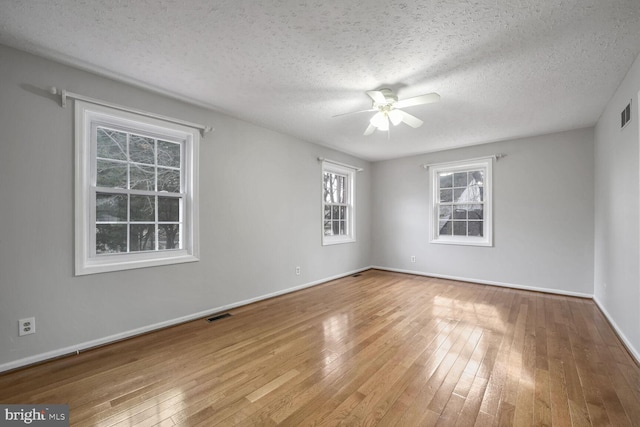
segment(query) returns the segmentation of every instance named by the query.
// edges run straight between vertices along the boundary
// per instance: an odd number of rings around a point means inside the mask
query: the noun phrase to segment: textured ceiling
[[[44,1],[0,0],[0,43],[171,93],[254,123],[371,160],[377,160],[511,138],[592,126],[640,51],[640,0],[475,0],[471,1],[327,0],[130,0],[48,0]],[[439,103],[407,108],[408,112],[424,120],[424,126],[415,130],[403,124],[392,128],[390,136],[381,132],[362,137],[370,115],[360,114],[331,118],[337,114],[371,107],[365,91],[384,87],[393,88],[401,99],[435,91],[443,97]]]

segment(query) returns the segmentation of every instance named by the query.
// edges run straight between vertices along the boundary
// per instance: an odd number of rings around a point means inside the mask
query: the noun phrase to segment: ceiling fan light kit
[[[368,126],[364,132],[365,136],[372,134],[376,129],[382,131],[388,132],[390,128],[389,123],[396,126],[403,122],[408,125],[414,128],[418,128],[423,124],[422,120],[402,110],[404,108],[436,102],[440,100],[440,96],[436,93],[431,93],[418,96],[399,101],[397,95],[395,95],[391,89],[385,88],[378,90],[367,91],[366,93],[372,100],[372,109],[357,111],[349,114],[372,111],[377,111],[371,118]]]

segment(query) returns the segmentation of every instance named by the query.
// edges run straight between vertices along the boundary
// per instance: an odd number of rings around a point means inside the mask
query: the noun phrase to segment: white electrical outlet
[[[302,274],[301,273],[301,268],[300,266],[296,266],[295,270],[295,274],[298,275]]]
[[[31,318],[20,319],[18,322],[19,326],[19,336],[23,336],[26,335],[33,334],[36,332],[35,317],[31,317]]]
[[[413,264],[414,263],[416,262],[416,258],[415,256],[411,256],[410,260]]]

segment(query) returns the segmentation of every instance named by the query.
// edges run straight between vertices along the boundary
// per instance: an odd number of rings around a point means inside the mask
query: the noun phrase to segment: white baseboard
[[[629,340],[618,326],[604,306],[594,294],[593,300],[600,310],[604,315],[619,337],[623,342],[626,348],[630,354],[640,366],[640,352],[632,345],[630,340]]]
[[[368,270],[372,267],[365,267],[352,271],[343,273],[297,286],[241,301],[209,309],[195,313],[112,335],[62,348],[8,362],[0,365],[0,372],[8,371],[56,358],[73,354],[82,351],[122,340],[146,333],[205,317],[209,315],[285,294],[293,292],[328,282],[337,279],[355,274],[364,271]]]
[[[582,293],[553,289],[506,283],[454,276],[417,271],[400,269],[378,266],[373,266],[370,268],[393,272],[404,273],[413,275],[446,279],[465,282],[482,284],[502,287],[548,293],[556,294],[566,296],[570,296],[593,299],[593,294]]]

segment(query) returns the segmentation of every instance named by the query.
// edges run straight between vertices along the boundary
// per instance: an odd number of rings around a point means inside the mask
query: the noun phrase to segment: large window
[[[433,200],[432,243],[492,246],[492,213],[491,192],[492,158],[472,161],[442,164],[431,166],[431,173]]]
[[[197,238],[197,155],[199,135],[195,129],[102,106],[76,101],[76,274],[86,274],[183,262],[196,261],[198,253]]]
[[[355,170],[324,161],[323,166],[323,202],[322,206],[323,212],[323,245],[351,242],[355,241],[355,223],[354,219],[355,213],[354,201],[355,175]]]

